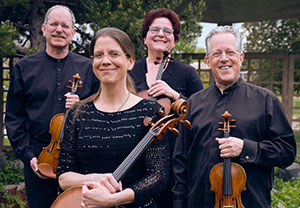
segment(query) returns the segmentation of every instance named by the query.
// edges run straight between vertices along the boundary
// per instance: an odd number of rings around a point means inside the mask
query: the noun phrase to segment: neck
[[[147,60],[150,62],[155,63],[153,62],[157,61],[157,57],[163,58],[163,52],[149,51],[148,50],[148,55]]]
[[[216,85],[219,89],[222,94],[223,94],[223,92],[234,84],[237,80],[236,81],[229,83],[217,83],[216,81]]]
[[[46,50],[47,54],[52,57],[57,59],[61,59],[66,57],[67,56],[69,51],[68,48],[69,47],[61,48],[57,48],[49,47],[47,44]]]
[[[108,112],[116,112],[122,109],[126,103],[128,99],[129,95],[129,92],[127,88],[125,87],[122,88],[110,87],[101,86],[101,93],[99,97],[95,101],[95,103],[98,108],[99,109]]]

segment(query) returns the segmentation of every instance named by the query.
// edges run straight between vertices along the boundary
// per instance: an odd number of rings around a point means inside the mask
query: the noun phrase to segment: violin
[[[182,99],[178,99],[173,103],[171,108],[173,113],[170,114],[163,117],[154,124],[152,122],[152,118],[148,117],[144,118],[144,126],[151,126],[149,131],[118,167],[112,174],[115,179],[119,182],[123,178],[133,165],[139,158],[152,141],[156,142],[162,140],[163,136],[169,131],[178,136],[180,132],[175,128],[182,122],[185,128],[189,128],[192,126],[188,120],[183,120],[187,113],[188,109],[188,103]],[[58,196],[50,208],[80,208],[82,200],[81,201],[82,187],[80,186],[74,187],[68,189]],[[163,111],[159,110],[158,114],[161,116],[165,115]],[[117,207],[120,208],[119,204]]]
[[[43,147],[43,149],[38,158],[38,169],[41,174],[50,178],[56,179],[56,168],[58,164],[58,161],[60,149],[60,143],[62,140],[64,132],[63,131],[64,126],[66,119],[66,117],[64,113],[60,113],[58,114],[57,114],[51,119],[50,124],[50,129],[51,139],[50,143],[47,147]],[[72,85],[73,86],[68,86],[66,87],[71,88],[71,94],[74,95],[77,90],[77,88],[81,88],[80,81],[80,77],[78,73],[74,75],[73,76],[73,81],[69,80],[69,81]],[[67,110],[66,114],[69,112]]]
[[[245,184],[246,182],[246,175],[245,171],[242,166],[236,163],[231,162],[231,158],[224,158],[222,163],[217,164],[211,169],[210,173],[209,178],[211,185],[211,189],[215,194],[215,204],[214,208],[244,208],[241,199],[241,191],[246,190]],[[231,125],[230,122],[236,121],[230,117],[232,116],[228,111],[224,111],[226,112],[221,116],[224,118],[224,122],[218,122],[223,125],[223,128],[218,128],[218,130],[224,132],[224,138],[228,138],[230,133],[230,128],[236,127],[235,125]]]
[[[173,59],[168,51],[164,51],[163,54],[163,58],[157,57],[157,61],[154,62],[154,64],[160,64],[156,77],[156,80],[161,80],[162,78],[163,71],[165,70],[168,64],[169,63],[173,61]],[[167,115],[170,111],[171,107],[171,100],[167,97],[163,97],[155,98],[149,95],[146,89],[142,91],[138,92],[137,95],[145,99],[148,99],[157,101],[165,108],[165,112]],[[160,63],[158,62],[161,61]]]

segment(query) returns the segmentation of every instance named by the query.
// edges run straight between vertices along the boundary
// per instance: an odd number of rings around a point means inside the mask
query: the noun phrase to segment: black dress
[[[73,122],[72,117],[73,111],[70,111],[70,115],[67,119],[65,126],[65,131],[63,140],[61,144],[61,149],[57,171],[57,175],[70,171],[77,172],[82,174],[97,173],[112,173],[121,163],[148,131],[148,128],[143,125],[144,118],[149,117],[158,118],[156,113],[160,106],[157,102],[142,100],[130,109],[118,112],[108,113],[97,110],[92,102],[86,104],[81,108],[80,113],[73,127]],[[156,207],[153,197],[154,197],[166,188],[168,177],[168,166],[169,162],[168,145],[166,141],[162,140],[161,142],[151,144],[122,180],[123,189],[128,188],[133,189],[135,196],[135,203],[127,207]]]
[[[183,63],[173,59],[173,62],[169,63],[167,67],[164,71],[162,76],[162,80],[166,82],[169,86],[180,94],[180,98],[185,99],[189,98],[193,94],[203,89],[203,85],[195,69],[191,66]],[[134,81],[137,93],[138,92],[149,89],[146,79],[146,75],[148,71],[147,66],[146,59],[144,58],[137,61],[136,62],[133,69],[129,72]],[[172,168],[172,160],[170,160],[170,175],[167,189],[160,197],[156,198],[157,205],[161,208],[173,208],[173,199],[171,190],[174,184],[174,180]],[[168,134],[169,148],[170,156],[172,157],[174,146],[176,139],[171,133]]]

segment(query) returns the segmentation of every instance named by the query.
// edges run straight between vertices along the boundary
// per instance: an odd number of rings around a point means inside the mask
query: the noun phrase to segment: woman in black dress
[[[134,88],[127,73],[131,70],[135,62],[134,47],[127,34],[117,28],[103,28],[97,32],[91,43],[90,51],[93,58],[93,70],[96,76],[100,80],[101,86],[98,93],[81,102],[72,109],[66,121],[57,172],[60,186],[64,190],[76,186],[82,186],[82,207],[110,207],[121,204],[125,204],[129,207],[157,207],[153,198],[165,189],[167,184],[169,163],[168,142],[163,141],[151,144],[122,180],[122,184],[117,181],[111,173],[116,169],[148,131],[149,127],[142,125],[145,117],[152,117],[157,120],[157,112],[161,107],[157,102],[142,99],[135,95]]]
[[[143,92],[147,89],[148,94],[156,98],[165,97],[170,98],[172,102],[179,98],[186,99],[199,90],[203,89],[202,83],[195,69],[191,66],[175,60],[167,65],[167,66],[163,72],[161,80],[156,80],[157,73],[159,68],[159,65],[155,63],[158,57],[162,58],[164,50],[170,52],[174,48],[180,37],[180,32],[181,24],[178,16],[174,11],[162,8],[150,10],[147,14],[142,24],[142,35],[144,39],[144,43],[147,48],[147,57],[136,61],[134,68],[129,72],[134,81],[137,92]],[[174,183],[172,171],[170,168],[170,179],[167,191],[159,198],[157,200],[159,207],[164,208],[172,207],[172,194],[171,189]],[[175,139],[172,135],[169,139],[169,147],[170,155],[172,155],[175,143]],[[169,165],[172,169],[172,164]]]

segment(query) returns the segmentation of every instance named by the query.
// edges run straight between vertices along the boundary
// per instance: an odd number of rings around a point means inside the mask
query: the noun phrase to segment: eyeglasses
[[[72,28],[72,27],[64,23],[60,24],[57,22],[54,22],[50,23],[45,23],[47,24],[51,27],[53,28],[57,28],[59,25],[64,29],[68,29]]]
[[[169,36],[172,35],[174,30],[171,28],[162,28],[155,26],[150,26],[149,29],[149,31],[153,34],[157,35],[161,30],[165,36]]]
[[[212,57],[217,58],[219,58],[223,53],[224,52],[225,52],[226,55],[231,57],[234,56],[240,52],[233,50],[225,50],[225,51],[218,51],[210,53]]]
[[[130,57],[130,55],[126,53],[123,53],[115,51],[112,51],[107,54],[105,54],[101,52],[96,53],[94,56],[91,57],[94,58],[98,60],[103,60],[105,56],[108,56],[110,60],[119,58],[122,54],[124,54],[128,57]]]

